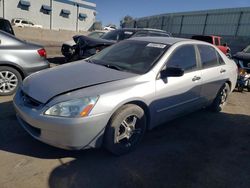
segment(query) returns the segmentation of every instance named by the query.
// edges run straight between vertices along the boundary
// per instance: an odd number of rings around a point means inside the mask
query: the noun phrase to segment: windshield
[[[243,52],[248,53],[250,53],[250,45],[246,47],[243,51]]]
[[[114,41],[127,39],[131,37],[134,33],[134,31],[124,30],[114,30],[112,31],[111,31],[105,34],[100,38],[108,40],[114,40]]]
[[[165,44],[153,43],[141,41],[135,41],[130,40],[126,41],[122,41],[105,49],[98,53],[94,56],[89,59],[90,62],[119,70],[124,71],[140,74],[143,74],[150,70],[151,68],[157,61],[160,57],[166,50],[169,47]]]

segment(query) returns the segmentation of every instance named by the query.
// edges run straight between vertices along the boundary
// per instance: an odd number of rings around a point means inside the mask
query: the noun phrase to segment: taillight
[[[46,54],[47,56],[46,51],[45,49],[40,49],[36,51],[38,52],[38,54],[42,57],[46,58]]]

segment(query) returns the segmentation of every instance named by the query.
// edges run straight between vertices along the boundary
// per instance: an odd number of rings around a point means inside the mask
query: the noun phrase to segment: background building
[[[7,19],[11,21],[14,18],[22,18],[29,21],[33,22],[35,24],[42,25],[43,28],[57,30],[86,31],[92,26],[95,21],[96,13],[96,4],[88,2],[81,0],[0,0],[0,16]]]
[[[133,20],[125,25],[124,27],[138,27],[155,28],[165,30],[172,33],[173,36],[190,38],[193,35],[217,35],[222,36],[232,49],[233,52],[237,51],[250,44],[250,6],[245,8],[239,8],[221,9],[200,11],[173,13],[171,13],[158,15],[140,18]]]

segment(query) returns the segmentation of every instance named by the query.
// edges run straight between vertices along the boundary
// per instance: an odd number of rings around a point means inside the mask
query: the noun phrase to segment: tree
[[[120,19],[120,24],[121,28],[127,27],[125,26],[128,25],[132,23],[134,21],[133,17],[132,17],[128,15],[126,16],[121,20]]]

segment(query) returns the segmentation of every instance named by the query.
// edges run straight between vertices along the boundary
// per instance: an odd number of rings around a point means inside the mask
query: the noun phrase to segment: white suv
[[[14,26],[22,28],[26,27],[41,28],[42,28],[42,25],[36,25],[33,23],[29,21],[22,19],[13,19],[12,22]]]

